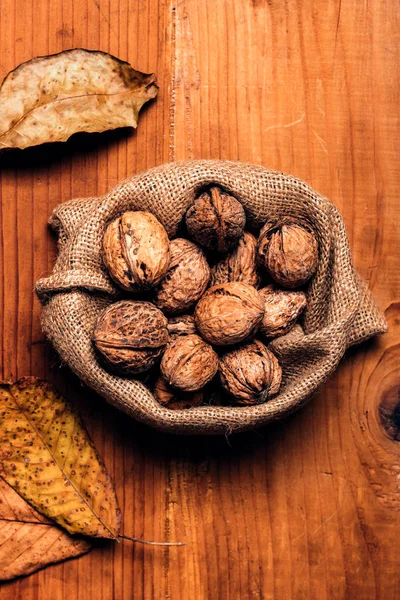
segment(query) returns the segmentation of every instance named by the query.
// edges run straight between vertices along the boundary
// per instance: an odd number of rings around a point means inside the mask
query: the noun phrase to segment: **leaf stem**
[[[119,537],[120,538],[129,540],[138,543],[155,546],[185,546],[188,544],[185,542],[158,542],[146,540],[120,534],[117,537],[117,541]]]

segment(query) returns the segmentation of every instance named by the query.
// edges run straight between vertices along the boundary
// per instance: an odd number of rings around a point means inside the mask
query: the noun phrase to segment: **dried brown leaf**
[[[72,408],[49,383],[35,378],[23,378],[14,384],[0,383],[0,474],[25,500],[42,514],[50,518],[70,532],[96,537],[115,538],[119,532],[120,515],[114,490],[110,478],[81,421]]]
[[[25,148],[48,142],[65,141],[75,132],[98,132],[127,126],[136,127],[139,112],[144,103],[156,96],[158,91],[154,74],[145,74],[133,69],[130,64],[101,51],[91,51],[83,49],[75,49],[48,56],[35,58],[20,65],[6,76],[0,88],[0,148]]]
[[[29,574],[50,564],[81,555],[89,551],[91,547],[90,541],[79,537],[73,537],[36,511],[14,491],[12,487],[0,478],[0,580],[8,580],[23,575]]]

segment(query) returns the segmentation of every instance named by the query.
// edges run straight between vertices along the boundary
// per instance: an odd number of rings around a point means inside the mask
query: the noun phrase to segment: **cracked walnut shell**
[[[157,401],[163,406],[171,410],[178,410],[187,409],[201,405],[205,398],[205,393],[203,389],[192,392],[178,390],[169,385],[166,379],[161,374],[155,382],[153,389],[153,393]]]
[[[111,276],[117,284],[125,290],[133,292],[138,292],[150,289],[158,284],[167,272],[170,260],[170,244],[166,230],[152,213],[141,211],[127,211],[108,225],[103,238],[103,260]]]
[[[239,201],[235,198],[217,187],[211,187],[209,191],[205,191],[197,198],[192,206],[188,210],[186,214],[186,226],[191,237],[199,244],[207,249],[223,253],[234,247],[243,234],[246,221],[246,217],[243,207]]]
[[[161,311],[149,302],[128,300],[111,304],[99,315],[92,340],[106,367],[113,372],[126,375],[141,373],[151,368],[160,357],[169,338],[167,327],[167,320]]]
[[[257,340],[253,340],[223,355],[220,359],[220,379],[223,387],[235,400],[237,404],[250,405],[262,403],[278,393],[280,387],[282,372],[276,357],[264,344]]]
[[[164,313],[172,315],[187,311],[202,296],[206,289],[209,281],[210,271],[207,261],[203,252],[197,245],[190,241],[182,238],[177,238],[171,241],[171,259],[169,267],[165,277],[156,291],[155,299],[155,303]]]
[[[250,232],[244,232],[238,243],[237,247],[230,252],[211,268],[211,285],[235,281],[243,282],[258,288],[260,282],[260,276],[257,269],[256,259],[257,255],[257,240]]]
[[[266,338],[273,338],[287,334],[295,324],[298,318],[306,306],[306,295],[300,291],[292,291],[280,289],[273,285],[269,285],[258,291],[264,301],[265,313],[260,327],[260,331]]]
[[[275,282],[287,288],[295,288],[303,286],[312,276],[316,270],[318,262],[318,244],[314,233],[306,227],[285,219],[275,224],[267,222],[260,232],[258,243],[258,256],[260,264],[264,267]]]
[[[186,336],[179,336],[172,341],[168,346],[163,356],[160,367],[161,372],[171,386],[178,389],[186,391],[195,391],[200,389],[206,385],[215,375],[218,369],[218,357],[212,347],[208,344],[199,336],[195,334],[191,334]]]
[[[174,336],[194,334],[197,332],[193,315],[189,315],[181,315],[168,319],[168,324],[167,326],[170,338],[172,340]]]
[[[229,345],[237,343],[249,338],[256,332],[260,325],[264,314],[264,305],[263,300],[254,287],[241,282],[229,282],[212,286],[203,296],[198,303],[195,310],[195,320],[196,326],[202,337],[210,343],[217,345]]]

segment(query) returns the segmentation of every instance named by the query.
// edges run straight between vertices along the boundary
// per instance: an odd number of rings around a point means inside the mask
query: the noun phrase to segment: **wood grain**
[[[4,378],[33,375],[50,378],[80,409],[91,435],[114,477],[124,517],[124,533],[140,537],[188,541],[187,548],[152,548],[124,543],[99,547],[86,556],[2,586],[0,600],[51,598],[213,600],[259,599],[388,600],[400,597],[398,530],[400,505],[399,396],[400,385],[399,174],[399,136],[400,12],[397,0],[378,1],[268,0],[81,0],[2,0],[0,7],[0,76],[31,57],[79,46],[109,51],[141,70],[158,74],[159,99],[144,109],[137,132],[125,130],[99,135],[79,135],[65,144],[12,153],[0,158],[0,290],[1,373]],[[125,418],[80,384],[45,343],[40,328],[40,307],[32,291],[36,279],[50,271],[57,248],[45,225],[53,206],[70,198],[104,193],[122,178],[162,162],[194,157],[236,159],[259,163],[300,176],[338,205],[347,226],[356,266],[370,286],[389,321],[389,333],[349,352],[334,377],[300,413],[269,428],[227,439],[181,438],[158,434]]]

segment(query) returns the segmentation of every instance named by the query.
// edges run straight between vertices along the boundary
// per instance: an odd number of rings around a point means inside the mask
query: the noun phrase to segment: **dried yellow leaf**
[[[115,538],[119,532],[120,515],[114,490],[109,476],[80,419],[73,409],[51,385],[44,381],[33,378],[22,378],[16,384],[0,384],[0,474],[27,502],[42,514],[50,518],[69,532],[96,537]]]
[[[0,580],[8,580],[23,575],[29,574],[50,564],[81,555],[89,551],[91,547],[90,540],[73,537],[36,511],[9,486],[4,480],[0,478]]]
[[[139,112],[144,103],[156,96],[158,91],[154,74],[145,74],[133,69],[130,64],[104,52],[81,49],[73,49],[57,54],[33,59],[20,65],[6,76],[0,88],[0,148],[25,148],[47,142],[65,141],[75,132],[98,132],[127,126],[136,127]]]

